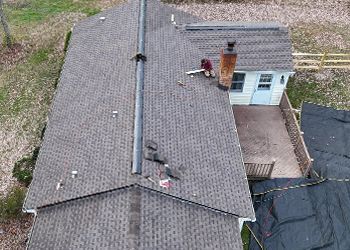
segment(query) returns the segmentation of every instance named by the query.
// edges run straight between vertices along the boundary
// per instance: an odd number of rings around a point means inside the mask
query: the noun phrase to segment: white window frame
[[[235,74],[239,74],[244,75],[244,77],[242,81],[234,81],[234,77],[233,75],[232,80],[231,91],[234,92],[243,92],[246,76],[246,73],[244,72],[234,72],[234,76]],[[241,84],[242,87],[239,89],[234,89],[235,84],[237,84],[237,83]]]
[[[264,74],[260,74],[259,80],[257,88],[257,90],[271,90],[272,85],[273,81],[273,74],[267,73],[262,73]]]

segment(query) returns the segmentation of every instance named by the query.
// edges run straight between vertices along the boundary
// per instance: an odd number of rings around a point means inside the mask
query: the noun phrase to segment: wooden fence
[[[261,180],[270,179],[273,169],[275,162],[273,162],[269,164],[251,163],[244,163],[248,180]]]
[[[318,70],[325,69],[349,69],[350,71],[350,54],[335,54],[325,52],[323,53],[318,54],[306,53],[293,53],[294,68],[297,69],[314,69]]]
[[[312,160],[309,154],[303,138],[303,132],[300,131],[299,125],[294,113],[294,110],[291,105],[286,92],[284,92],[281,99],[280,105],[279,105],[283,115],[288,133],[291,139],[298,162],[303,175],[306,176],[308,175],[311,169],[312,165]]]

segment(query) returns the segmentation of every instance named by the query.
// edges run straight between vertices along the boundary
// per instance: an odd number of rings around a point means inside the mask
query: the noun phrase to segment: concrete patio
[[[283,177],[298,177],[302,176],[294,151],[294,149],[287,131],[285,125],[280,108],[277,106],[233,106],[233,109],[244,161],[246,163],[260,163],[265,164],[275,161],[274,169],[271,176],[272,178]]]

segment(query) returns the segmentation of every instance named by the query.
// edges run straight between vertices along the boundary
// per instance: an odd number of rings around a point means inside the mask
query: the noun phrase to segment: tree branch
[[[11,35],[7,20],[4,13],[3,6],[3,0],[0,0],[0,21],[3,27],[6,39],[6,43],[7,47],[11,47],[12,43],[11,39]]]

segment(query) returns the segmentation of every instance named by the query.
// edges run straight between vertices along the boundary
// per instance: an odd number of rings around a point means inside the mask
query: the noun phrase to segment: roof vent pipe
[[[143,115],[143,95],[144,73],[144,60],[141,59],[137,60],[136,77],[136,83],[135,106],[134,134],[133,153],[132,174],[141,174],[142,170],[141,168],[142,160],[142,145]],[[138,49],[137,54],[144,56],[145,50],[145,27],[146,5],[146,0],[140,0],[140,8],[138,26]]]
[[[171,23],[174,25],[176,25],[175,16],[174,14],[171,14]]]

